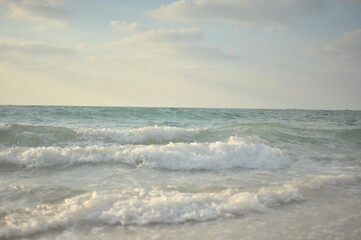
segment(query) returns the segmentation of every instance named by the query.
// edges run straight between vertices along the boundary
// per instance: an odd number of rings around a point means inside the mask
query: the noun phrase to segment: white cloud
[[[264,44],[252,44],[254,45],[250,45],[248,48],[254,51],[261,51],[265,49],[269,48],[269,46]]]
[[[64,47],[56,45],[38,41],[22,41],[15,39],[0,39],[0,50],[4,53],[13,52],[29,54],[42,55],[66,55],[75,53],[79,48],[77,47]]]
[[[65,19],[68,14],[68,12],[64,7],[66,0],[4,0],[0,2],[0,4],[4,4],[8,6],[9,14],[12,18],[27,19],[46,22],[53,26],[60,27],[65,27],[67,23]]]
[[[308,53],[315,54],[319,54],[328,56],[332,56],[343,59],[350,59],[355,60],[353,59],[361,60],[361,29],[357,29],[357,30],[346,32],[342,34],[337,39],[330,41],[325,41],[317,43],[313,48],[309,49]]]
[[[219,48],[206,46],[194,45],[192,46],[186,46],[175,48],[174,49],[175,55],[182,56],[185,58],[191,58],[201,60],[231,60],[239,58],[237,56],[230,53],[228,53],[223,50]]]
[[[113,27],[115,31],[130,32],[136,32],[141,30],[141,28],[140,24],[136,22],[130,23],[128,23],[124,21],[120,22],[121,21],[111,21],[109,24],[109,26]]]
[[[284,25],[278,25],[274,26],[269,26],[261,30],[264,32],[270,33],[277,32],[286,32],[288,31],[288,27]]]
[[[188,59],[219,60],[232,59],[236,57],[227,53],[218,48],[201,45],[201,40],[205,38],[204,32],[198,28],[191,28],[189,29],[154,29],[143,32],[133,34],[125,37],[119,41],[117,41],[106,44],[106,46],[116,49],[123,49],[126,47],[127,50],[133,49],[132,55],[127,58],[131,59],[171,59],[184,58]]]
[[[139,33],[134,34],[126,37],[121,40],[121,41],[116,43],[125,44],[151,43],[154,44],[167,43],[171,44],[180,43],[188,43],[200,40],[205,36],[204,32],[200,29],[196,28],[192,28],[190,29],[154,29]]]
[[[37,25],[33,27],[34,30],[39,31],[44,31],[45,29],[46,28],[42,25]]]
[[[149,15],[154,18],[165,21],[181,21],[210,20],[246,24],[263,23],[287,23],[297,18],[311,14],[317,14],[323,11],[325,6],[324,0],[248,0],[179,0],[171,4],[166,5],[149,12]]]

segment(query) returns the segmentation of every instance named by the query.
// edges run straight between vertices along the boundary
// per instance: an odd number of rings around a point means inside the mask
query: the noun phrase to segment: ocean
[[[0,239],[207,239],[303,239],[361,239],[361,111],[229,109],[100,107],[43,106],[0,106]]]

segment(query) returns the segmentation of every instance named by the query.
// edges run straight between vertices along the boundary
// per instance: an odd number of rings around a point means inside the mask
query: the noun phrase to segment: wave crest
[[[134,145],[112,146],[95,146],[79,147],[81,146],[63,148],[59,147],[40,147],[34,148],[18,147],[8,148],[0,152],[0,164],[10,164],[23,167],[49,167],[63,165],[70,165],[84,163],[118,163],[127,164],[136,167],[158,168],[172,170],[212,170],[238,168],[265,169],[275,169],[285,166],[288,162],[279,149],[270,147],[264,143],[246,140],[236,137],[232,137],[223,142],[201,143],[171,143],[164,145]]]
[[[291,203],[302,201],[306,199],[302,192],[306,190],[317,190],[323,186],[343,184],[352,184],[361,180],[359,175],[333,175],[317,176],[283,184],[275,187],[257,189],[253,191],[243,192],[236,189],[228,189],[220,192],[204,193],[191,193],[175,191],[167,191],[157,188],[148,189],[140,188],[131,188],[106,193],[98,192],[90,192],[66,199],[62,202],[54,205],[46,204],[17,211],[2,213],[6,216],[2,233],[4,237],[24,237],[53,229],[64,229],[75,224],[98,225],[145,225],[157,223],[181,223],[189,221],[207,221],[225,217],[232,217],[252,212],[263,212],[268,209]]]
[[[0,125],[0,144],[4,146],[13,146],[13,145],[26,147],[49,146],[62,146],[71,145],[106,144],[160,144],[172,142],[190,142],[194,141],[198,134],[205,130],[204,129],[192,128],[189,129],[165,126],[156,126],[131,129],[111,129],[103,128],[99,129],[87,128],[72,128],[53,126],[40,126],[11,124]]]
[[[200,133],[201,130],[196,128],[190,129],[181,128],[165,126],[156,126],[152,127],[148,127],[133,129],[126,130],[108,129],[100,129],[80,128],[75,130],[78,134],[86,139],[90,140],[105,141],[105,142],[114,141],[121,144],[152,144],[165,143],[170,141],[175,142],[186,141],[193,141],[195,136]]]

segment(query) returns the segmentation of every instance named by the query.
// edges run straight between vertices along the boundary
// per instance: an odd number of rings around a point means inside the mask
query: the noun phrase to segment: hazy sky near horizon
[[[288,108],[323,109],[361,109],[361,0],[152,0],[136,1],[107,0],[103,1],[89,0],[0,0],[0,104],[85,105],[176,107]]]

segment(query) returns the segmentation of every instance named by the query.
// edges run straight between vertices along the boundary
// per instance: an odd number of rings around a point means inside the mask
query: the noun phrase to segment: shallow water
[[[232,239],[361,239],[361,111],[208,109],[152,108],[72,107],[47,106],[0,106],[0,238],[59,239],[171,239]]]

